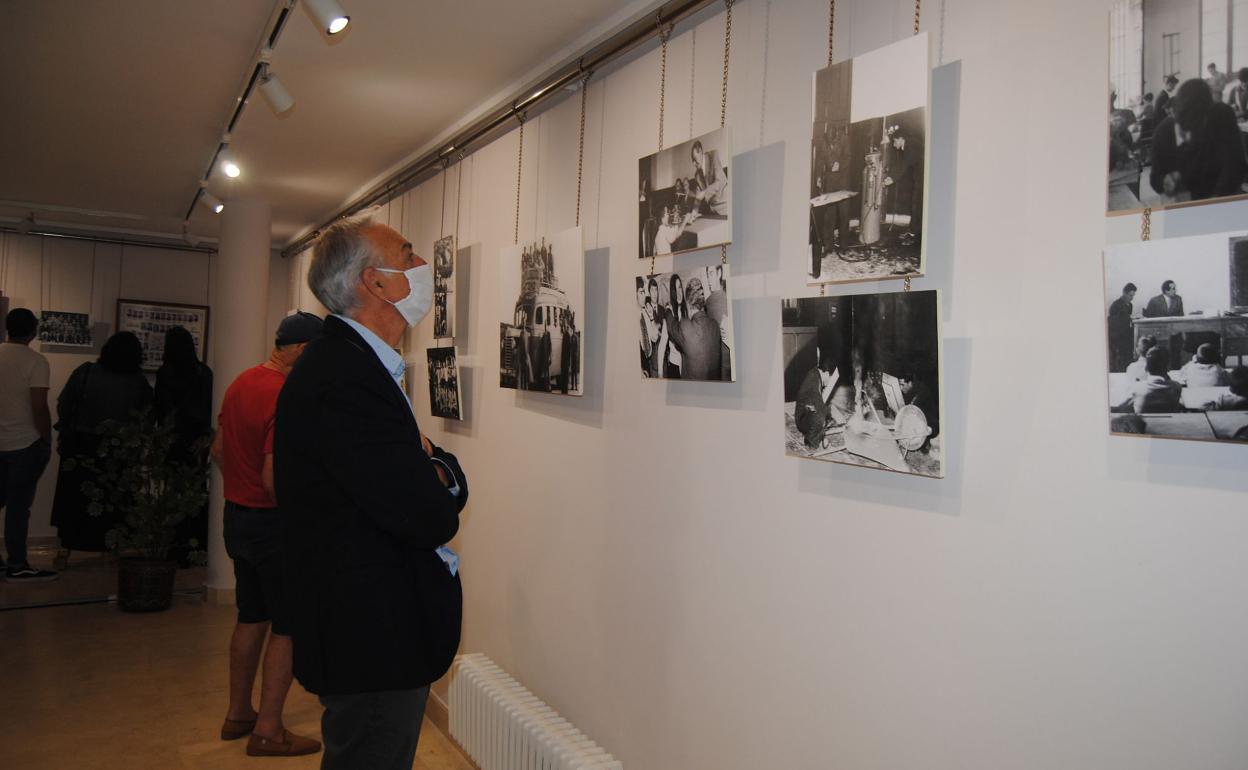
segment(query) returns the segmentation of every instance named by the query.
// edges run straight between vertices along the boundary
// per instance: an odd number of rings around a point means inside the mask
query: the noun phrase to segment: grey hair
[[[308,274],[308,285],[315,296],[331,313],[349,316],[357,309],[360,303],[357,291],[359,277],[364,269],[381,264],[381,259],[375,252],[366,232],[374,223],[368,214],[337,221],[325,228],[317,238],[313,246],[313,255]]]

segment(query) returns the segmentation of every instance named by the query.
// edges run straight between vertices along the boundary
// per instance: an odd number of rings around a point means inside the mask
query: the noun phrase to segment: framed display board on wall
[[[154,371],[160,367],[163,357],[163,348],[166,330],[181,325],[191,333],[199,359],[206,362],[209,316],[209,307],[196,305],[126,299],[118,299],[115,330],[133,332],[139,338],[144,350],[143,371]]]

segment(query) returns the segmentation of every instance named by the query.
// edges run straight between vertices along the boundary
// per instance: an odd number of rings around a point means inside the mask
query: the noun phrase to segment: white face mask
[[[432,267],[429,263],[404,270],[385,268],[373,268],[380,272],[404,274],[409,285],[409,294],[399,301],[392,303],[404,318],[410,327],[414,327],[429,313],[433,303],[434,284]]]

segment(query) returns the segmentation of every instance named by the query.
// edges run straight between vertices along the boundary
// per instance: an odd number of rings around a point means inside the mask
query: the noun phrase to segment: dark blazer
[[[295,675],[306,689],[317,694],[343,694],[422,687],[440,677],[449,667],[459,643],[462,602],[461,585],[434,550],[454,537],[467,496],[467,482],[454,457],[438,448],[434,454],[452,469],[462,493],[454,498],[437,477],[434,465],[421,446],[419,429],[410,406],[367,343],[348,324],[331,316],[325,320],[323,337],[310,343],[287,379],[277,402],[274,455],[276,495],[283,519],[285,571]]]
[[[1157,295],[1150,299],[1143,312],[1143,317],[1159,317],[1180,316],[1184,316],[1183,302],[1181,296],[1174,294],[1175,306],[1173,313],[1168,307],[1166,297],[1164,295]]]

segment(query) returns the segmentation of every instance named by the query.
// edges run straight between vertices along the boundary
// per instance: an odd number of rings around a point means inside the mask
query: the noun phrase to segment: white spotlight
[[[276,115],[280,115],[294,106],[294,99],[275,74],[270,71],[266,64],[258,85],[258,89],[268,104],[270,108]]]
[[[237,164],[229,160],[225,160],[222,165],[222,169],[226,176],[232,178],[238,178],[241,174],[241,169]]]
[[[306,5],[320,27],[329,35],[337,34],[346,28],[350,22],[350,18],[336,0],[305,0]]]
[[[221,213],[224,208],[224,203],[220,200],[206,191],[204,191],[200,198],[201,202],[215,213]]]

